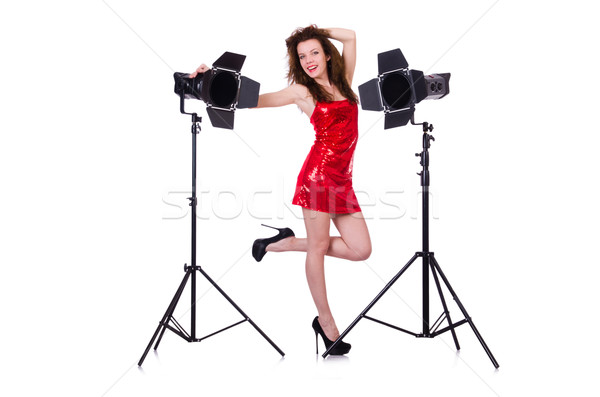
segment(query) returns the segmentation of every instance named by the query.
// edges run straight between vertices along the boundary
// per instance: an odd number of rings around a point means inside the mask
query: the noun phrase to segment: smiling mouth
[[[306,69],[310,72],[312,72],[317,68],[316,64],[315,66],[311,66]]]

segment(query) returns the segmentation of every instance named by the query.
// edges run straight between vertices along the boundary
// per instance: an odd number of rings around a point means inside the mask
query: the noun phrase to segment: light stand
[[[421,159],[422,171],[420,175],[422,190],[422,251],[416,253],[406,264],[388,283],[375,298],[360,314],[340,336],[323,354],[324,359],[335,347],[354,327],[360,320],[364,318],[420,338],[433,338],[448,331],[451,332],[457,350],[461,350],[455,331],[456,327],[468,323],[496,369],[500,366],[478,331],[470,317],[451,286],[434,256],[434,253],[429,251],[429,188],[430,184],[429,161],[429,150],[431,142],[435,140],[433,136],[428,133],[433,131],[433,126],[426,122],[417,124],[413,121],[415,117],[411,117],[411,125],[423,125],[423,151],[415,155]],[[422,323],[423,329],[421,333],[415,333],[387,323],[383,321],[367,316],[368,312],[402,275],[419,257],[422,258]],[[429,270],[432,273],[444,311],[437,320],[431,326],[429,319]],[[440,277],[460,309],[465,318],[456,323],[452,322],[440,282]],[[448,325],[442,329],[438,329],[446,319]]]
[[[200,126],[201,118],[195,113],[186,113],[184,107],[184,96],[180,94],[180,113],[192,115],[192,197],[188,199],[192,208],[191,223],[191,266],[184,265],[185,275],[145,350],[138,363],[138,367],[142,365],[153,343],[157,340],[153,350],[157,349],[166,330],[168,329],[188,342],[199,342],[242,323],[248,321],[273,347],[282,357],[285,353],[245,314],[242,310],[208,275],[196,262],[196,210],[197,206],[196,185],[196,147],[197,135],[200,130]],[[203,337],[196,338],[196,272],[200,272],[217,291],[240,313],[244,320],[242,320]],[[190,333],[186,332],[185,330],[173,316],[174,311],[187,284],[191,278],[191,316]]]

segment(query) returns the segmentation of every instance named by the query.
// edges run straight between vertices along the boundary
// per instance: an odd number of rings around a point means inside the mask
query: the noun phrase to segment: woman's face
[[[315,39],[309,39],[298,44],[297,51],[301,66],[307,75],[313,78],[328,78],[327,71],[327,62],[331,57],[326,56],[319,40]]]

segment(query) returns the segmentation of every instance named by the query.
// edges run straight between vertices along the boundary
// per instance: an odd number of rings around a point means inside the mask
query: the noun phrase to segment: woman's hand
[[[205,72],[209,70],[210,69],[207,65],[203,64],[201,64],[196,70],[196,71],[190,74],[189,77],[192,78],[196,77],[197,75]]]
[[[339,41],[345,44],[345,43],[349,42],[356,41],[356,36],[355,32],[349,29],[337,28],[325,28],[331,38]]]

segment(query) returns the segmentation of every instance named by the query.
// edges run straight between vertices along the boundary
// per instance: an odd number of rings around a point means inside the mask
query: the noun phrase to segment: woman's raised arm
[[[329,34],[332,39],[339,41],[343,44],[342,56],[344,60],[346,71],[346,77],[349,85],[351,86],[356,64],[356,55],[357,51],[356,46],[356,33],[352,30],[340,28],[326,28]]]

